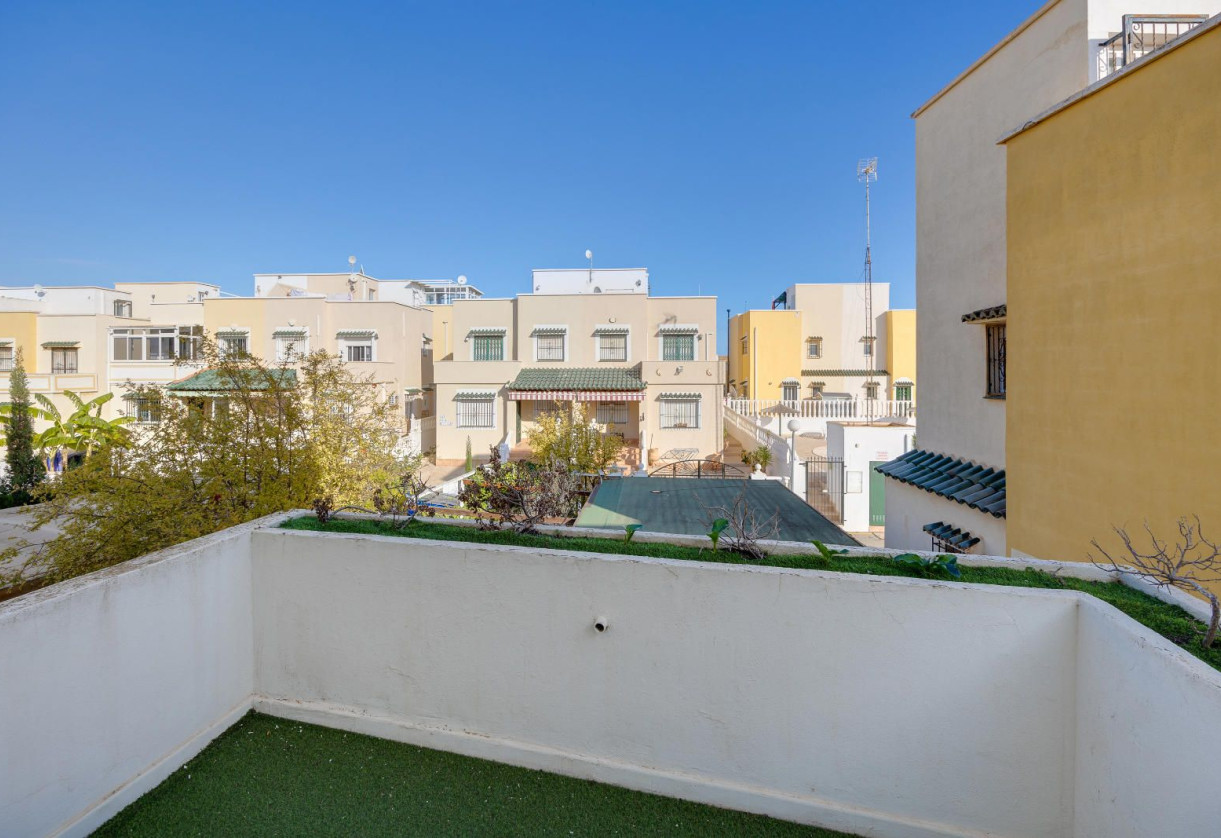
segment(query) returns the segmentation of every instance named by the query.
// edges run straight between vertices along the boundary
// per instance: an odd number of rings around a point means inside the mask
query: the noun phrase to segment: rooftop
[[[620,391],[627,392],[644,390],[646,385],[641,379],[637,368],[610,368],[599,367],[595,368],[523,368],[508,386],[509,391]]]

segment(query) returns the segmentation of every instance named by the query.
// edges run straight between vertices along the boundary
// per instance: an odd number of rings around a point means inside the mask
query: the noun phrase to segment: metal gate
[[[833,523],[841,526],[844,522],[844,461],[840,458],[813,457],[805,461],[807,498],[809,504]]]

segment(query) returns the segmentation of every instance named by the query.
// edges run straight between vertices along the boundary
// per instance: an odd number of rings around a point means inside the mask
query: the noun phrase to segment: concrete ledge
[[[969,567],[992,567],[1018,570],[1031,569],[1087,581],[1108,582],[1118,581],[1163,602],[1180,607],[1196,619],[1207,623],[1212,615],[1207,602],[1175,589],[1160,588],[1131,573],[1115,573],[1085,562],[1054,561],[1027,557],[1008,557],[988,555],[959,554],[959,564]],[[621,530],[551,525],[541,525],[537,528],[541,533],[575,538],[605,538],[621,541],[625,533]],[[707,537],[637,531],[632,542],[669,544],[706,549],[710,543]],[[936,551],[862,547],[858,545],[827,544],[830,549],[846,550],[848,556],[892,556],[911,553],[925,557],[934,557],[943,554]],[[817,552],[811,543],[761,540],[760,544],[772,553],[780,555],[805,555]],[[467,519],[436,518],[424,520],[456,526],[478,528],[477,522]],[[377,515],[346,512],[335,517],[354,520],[380,520]],[[284,515],[284,520],[313,515],[305,510]],[[279,526],[280,521],[267,526]]]
[[[252,702],[256,711],[288,720],[309,723],[428,748],[619,786],[626,788],[861,835],[885,834],[891,838],[988,838],[989,833],[960,830],[945,824],[892,817],[880,812],[841,805],[812,795],[805,797],[791,796],[748,784],[735,784],[697,774],[665,771],[597,757],[365,711],[358,708],[324,702],[307,702],[258,697]]]

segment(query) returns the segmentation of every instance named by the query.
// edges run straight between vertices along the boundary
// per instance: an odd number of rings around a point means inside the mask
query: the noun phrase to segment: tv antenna
[[[877,180],[878,161],[876,157],[859,160],[857,166],[857,180],[865,185],[865,225],[866,229],[864,281],[865,287],[865,341],[867,354],[866,415],[868,422],[872,423],[875,409],[870,395],[876,386],[874,375],[876,364],[876,351],[872,299],[871,221],[870,216],[870,198],[871,184]]]
[[[593,268],[593,253],[591,249],[587,249],[585,252],[585,257],[589,262],[589,278],[588,282],[592,284],[593,280],[592,274]]]

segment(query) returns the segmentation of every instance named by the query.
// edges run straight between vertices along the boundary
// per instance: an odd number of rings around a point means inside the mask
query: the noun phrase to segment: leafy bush
[[[464,482],[458,497],[464,506],[474,511],[490,513],[491,517],[481,520],[485,526],[496,528],[501,523],[507,524],[517,533],[535,533],[537,524],[549,519],[566,519],[575,515],[580,503],[575,475],[561,465],[528,468],[525,464],[502,461],[498,448],[492,445],[490,462]]]
[[[531,448],[533,461],[543,467],[560,467],[579,472],[597,472],[613,464],[623,445],[622,435],[607,432],[605,428],[586,418],[583,405],[576,403],[570,410],[565,407],[539,417],[534,428],[527,433],[527,442]]]
[[[755,449],[744,451],[741,457],[743,464],[753,467],[757,464],[764,472],[768,468],[772,461],[773,455],[769,447],[765,445],[759,445]]]
[[[894,562],[909,569],[919,576],[929,578],[937,576],[947,576],[954,579],[961,579],[961,571],[958,566],[956,556],[948,555],[940,555],[933,557],[927,557],[912,553],[904,553],[893,557]]]

